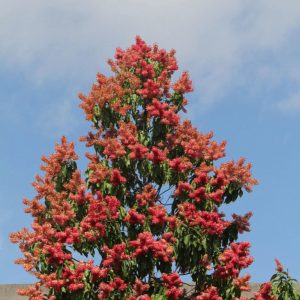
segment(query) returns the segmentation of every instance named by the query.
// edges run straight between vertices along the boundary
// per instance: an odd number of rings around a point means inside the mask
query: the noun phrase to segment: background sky
[[[255,261],[248,270],[252,275],[252,282],[267,281],[274,270],[274,257],[278,258],[289,270],[294,277],[300,280],[300,199],[299,195],[300,161],[300,1],[254,0],[151,0],[94,1],[64,0],[0,0],[0,206],[0,283],[27,283],[35,280],[13,262],[20,254],[16,245],[12,245],[8,239],[9,233],[30,225],[32,219],[23,213],[22,198],[34,196],[31,183],[38,172],[42,153],[49,155],[63,134],[75,142],[78,152],[82,154],[84,150],[77,137],[86,133],[88,126],[79,107],[78,92],[88,92],[97,72],[109,72],[105,61],[113,56],[115,48],[119,46],[125,48],[131,45],[137,33],[149,43],[157,42],[162,48],[176,48],[180,70],[189,70],[194,84],[194,92],[190,94],[187,117],[203,132],[214,130],[216,140],[228,140],[227,157],[237,159],[242,155],[253,164],[253,175],[261,182],[255,189],[225,211],[243,214],[250,210],[254,213],[252,220],[252,232],[242,237],[252,243],[252,251]]]

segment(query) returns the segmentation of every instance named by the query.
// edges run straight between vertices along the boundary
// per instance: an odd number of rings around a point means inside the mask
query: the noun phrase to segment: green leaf
[[[183,240],[183,241],[186,246],[189,246],[190,242],[190,237],[191,237],[189,234],[185,236]]]

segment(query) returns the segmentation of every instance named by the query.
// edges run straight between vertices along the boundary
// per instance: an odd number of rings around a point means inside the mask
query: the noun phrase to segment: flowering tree
[[[186,99],[185,94],[192,91],[192,84],[187,72],[183,73],[175,83],[171,83],[171,75],[178,69],[174,50],[167,52],[156,45],[150,46],[137,36],[136,43],[126,50],[116,49],[115,60],[109,60],[113,76],[99,75],[88,96],[80,95],[81,105],[87,120],[92,122],[91,132],[81,138],[91,150],[86,156],[89,162],[84,178],[76,167],[78,158],[73,145],[64,138],[56,145],[55,153],[47,157],[42,157],[44,176],[37,176],[34,184],[36,195],[32,200],[24,199],[25,211],[33,216],[32,230],[24,229],[11,235],[12,242],[17,243],[25,256],[16,261],[37,278],[38,283],[19,293],[33,299],[121,299],[132,300],[195,299],[199,300],[242,299],[241,292],[248,289],[249,275],[240,276],[241,270],[248,267],[253,260],[249,253],[250,244],[246,242],[236,242],[240,233],[249,230],[250,212],[243,216],[234,214],[228,220],[221,211],[222,207],[235,201],[246,191],[250,192],[257,181],[251,177],[251,165],[245,163],[245,159],[220,163],[215,162],[225,156],[226,141],[218,143],[212,139],[213,133],[202,134],[188,121],[182,121],[178,113],[185,112]],[[263,285],[255,299],[273,299],[272,285]],[[190,275],[194,284],[189,288],[183,288],[182,275]]]

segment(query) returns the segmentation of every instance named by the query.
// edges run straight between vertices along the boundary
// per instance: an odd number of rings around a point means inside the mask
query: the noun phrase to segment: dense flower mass
[[[253,258],[249,256],[249,249],[250,243],[246,242],[239,243],[231,243],[230,248],[224,250],[224,252],[220,255],[218,259],[220,263],[216,266],[215,277],[229,278],[228,277],[232,278],[236,278],[239,274],[241,269],[248,267],[253,261]]]
[[[193,299],[202,300],[241,299],[241,292],[248,289],[248,276],[240,278],[240,271],[253,263],[249,251],[250,244],[245,242],[235,243],[240,232],[249,231],[249,220],[251,213],[241,216],[234,214],[230,221],[222,212],[222,206],[235,201],[246,191],[250,191],[257,182],[251,175],[251,166],[243,159],[215,164],[216,159],[224,158],[226,142],[214,142],[212,132],[202,134],[187,120],[181,120],[181,113],[186,111],[187,100],[184,95],[194,90],[187,71],[183,73],[176,82],[172,82],[172,75],[178,68],[174,50],[167,51],[155,45],[148,45],[138,36],[135,44],[125,50],[117,48],[114,60],[108,60],[113,76],[99,74],[88,95],[80,94],[81,103],[86,119],[91,122],[91,131],[81,139],[90,150],[86,154],[88,162],[84,176],[77,168],[78,157],[72,144],[63,137],[54,154],[42,158],[44,176],[38,176],[33,184],[37,194],[32,200],[24,199],[25,211],[33,216],[32,228],[11,234],[11,241],[18,244],[24,256],[16,261],[37,278],[39,283],[19,293],[33,300],[48,299],[112,299],[116,300]],[[191,289],[184,289],[182,274],[190,275],[194,283]],[[256,298],[260,299],[269,293],[265,285]]]

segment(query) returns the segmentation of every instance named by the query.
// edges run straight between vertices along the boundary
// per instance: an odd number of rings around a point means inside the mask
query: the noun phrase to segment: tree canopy
[[[194,299],[198,300],[247,299],[240,294],[249,289],[250,274],[241,275],[241,271],[254,262],[249,252],[250,242],[237,241],[242,233],[249,230],[251,213],[226,217],[222,210],[225,205],[229,205],[258,183],[251,175],[251,165],[242,158],[236,161],[224,161],[226,142],[214,142],[212,132],[206,133],[199,132],[188,120],[182,120],[187,102],[185,95],[193,90],[191,81],[187,72],[183,72],[177,81],[172,82],[172,75],[178,68],[174,49],[168,52],[155,45],[148,45],[138,36],[135,44],[125,50],[117,48],[114,60],[108,61],[112,71],[111,77],[99,74],[88,95],[80,94],[81,106],[87,119],[91,124],[91,132],[80,138],[89,150],[86,154],[88,164],[84,174],[77,167],[78,156],[72,143],[62,136],[61,143],[56,145],[54,154],[42,158],[44,176],[37,176],[33,185],[37,194],[32,200],[24,199],[25,211],[33,216],[32,228],[10,234],[12,242],[18,243],[23,255],[17,262],[38,279],[36,284],[18,293],[33,299],[120,299],[133,300]],[[275,299],[275,287],[267,282],[256,295],[254,299]],[[279,265],[276,280],[289,283],[290,279]],[[183,285],[184,276],[189,276],[193,282],[189,288]]]

